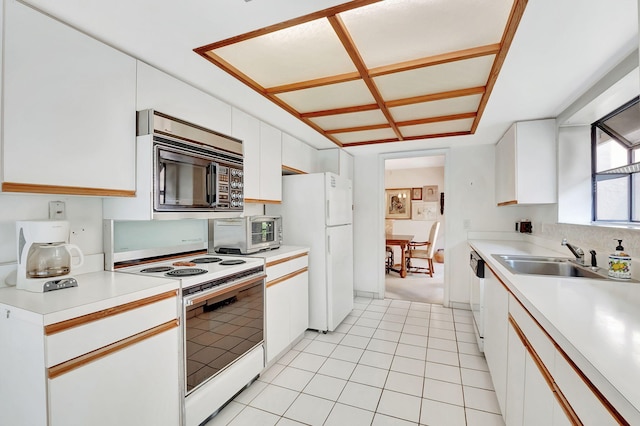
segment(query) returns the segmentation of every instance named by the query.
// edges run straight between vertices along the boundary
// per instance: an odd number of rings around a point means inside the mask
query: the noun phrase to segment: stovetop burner
[[[207,270],[198,268],[186,268],[182,269],[179,269],[170,271],[165,274],[167,276],[191,276],[204,274],[208,272]]]
[[[200,258],[192,259],[191,262],[198,264],[214,263],[222,261],[222,259],[218,257],[202,257]]]
[[[221,262],[220,261],[220,265],[237,265],[241,264],[246,263],[246,261],[241,259],[228,259],[230,260],[225,260]]]
[[[171,271],[175,268],[168,266],[159,266],[157,267],[151,267],[140,270],[141,273],[159,273]]]

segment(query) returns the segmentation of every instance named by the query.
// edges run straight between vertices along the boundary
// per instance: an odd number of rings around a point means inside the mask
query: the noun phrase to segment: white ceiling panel
[[[311,118],[310,120],[322,128],[327,130],[380,124],[388,123],[383,113],[379,110],[373,110],[371,111],[367,111],[320,117]]]
[[[418,69],[375,77],[374,80],[383,97],[388,100],[394,100],[408,98],[416,96],[443,92],[486,85],[495,55],[490,55],[465,60],[446,63]]]
[[[443,116],[471,112],[475,112],[478,108],[482,95],[476,95],[453,98],[408,105],[399,107],[390,108],[390,111],[395,121],[405,121],[431,117]]]
[[[368,131],[351,132],[332,135],[342,143],[352,143],[375,140],[380,140],[393,138],[397,137],[394,131],[390,129],[366,130]]]
[[[297,26],[288,28],[217,49],[213,52],[251,78],[265,88],[357,71],[328,21],[323,18]]]
[[[456,51],[500,42],[513,2],[512,0],[387,0],[340,14],[360,53],[369,68],[407,61],[420,57],[427,57],[452,51]]]
[[[408,137],[446,133],[470,131],[474,119],[463,119],[461,120],[456,120],[434,123],[411,126],[405,126],[399,128],[404,137]]]
[[[375,100],[362,80],[348,82],[283,93],[276,95],[279,98],[297,110],[302,113],[306,112],[341,108],[375,103]]]

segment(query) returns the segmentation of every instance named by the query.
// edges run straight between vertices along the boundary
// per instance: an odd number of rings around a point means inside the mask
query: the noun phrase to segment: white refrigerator
[[[353,273],[352,184],[350,180],[329,172],[310,174],[283,176],[282,181],[283,189],[281,205],[270,205],[266,207],[268,214],[282,215],[283,243],[289,245],[302,245],[310,247],[309,260],[309,328],[321,331],[333,331],[353,309]]]

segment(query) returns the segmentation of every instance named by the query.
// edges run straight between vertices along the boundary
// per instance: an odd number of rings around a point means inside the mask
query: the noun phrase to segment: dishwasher
[[[483,328],[484,302],[484,288],[485,262],[476,251],[471,250],[470,255],[470,267],[472,271],[470,279],[470,307],[473,315],[474,329],[479,350],[484,353],[483,344],[483,337],[484,333]]]

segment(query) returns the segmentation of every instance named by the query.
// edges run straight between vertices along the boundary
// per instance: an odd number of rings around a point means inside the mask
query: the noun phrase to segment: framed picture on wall
[[[438,217],[437,209],[438,210],[437,202],[412,202],[412,220],[420,220],[424,221],[431,220],[436,220]]]
[[[399,189],[389,189],[385,190],[386,196],[386,202],[385,219],[411,219],[411,188],[401,188]]]
[[[422,200],[422,188],[412,188],[411,191],[411,200]]]
[[[428,185],[430,186],[425,186],[423,187],[422,196],[423,194],[422,200],[425,201],[438,201],[439,194],[438,191],[438,186],[436,185]]]

